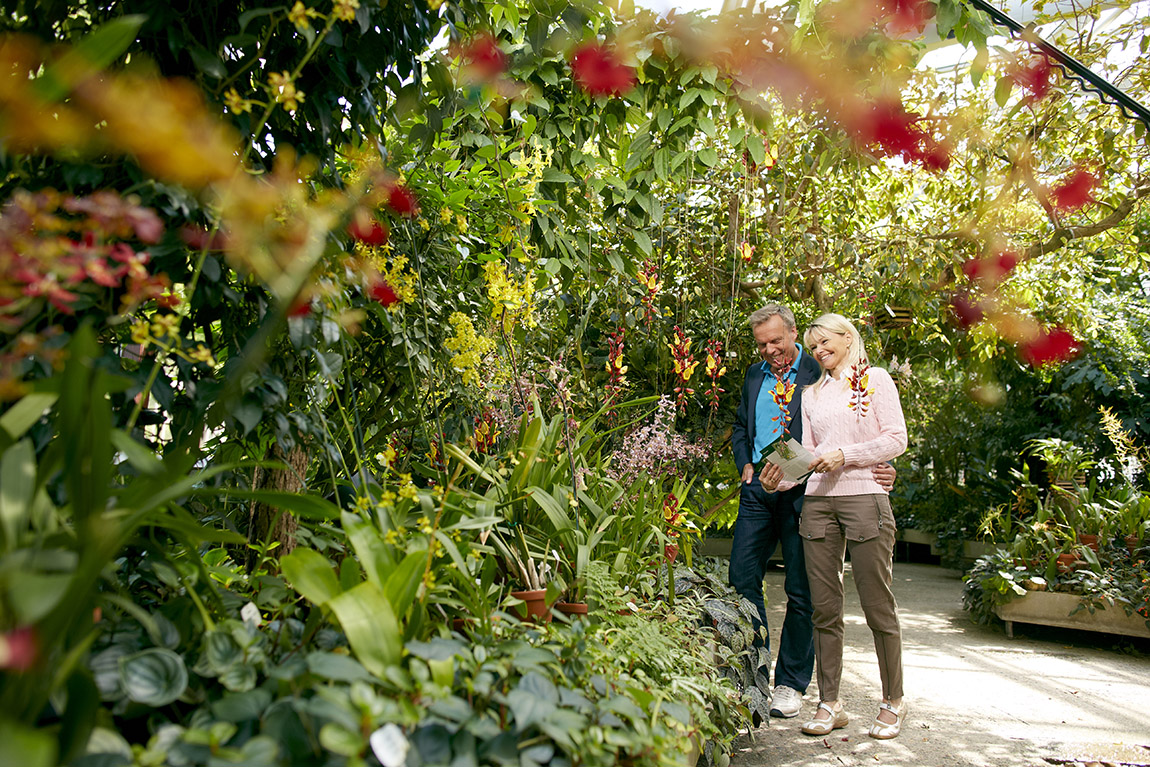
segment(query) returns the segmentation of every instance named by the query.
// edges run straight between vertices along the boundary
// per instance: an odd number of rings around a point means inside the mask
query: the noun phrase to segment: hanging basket
[[[912,308],[901,306],[892,306],[887,304],[876,312],[874,318],[874,323],[877,328],[885,330],[890,330],[908,326],[912,324],[914,318]]]

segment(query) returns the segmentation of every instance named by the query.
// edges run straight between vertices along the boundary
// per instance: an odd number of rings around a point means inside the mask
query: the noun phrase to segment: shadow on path
[[[1099,761],[1150,766],[1150,643],[1088,632],[1027,626],[1009,640],[1000,627],[975,626],[961,608],[961,574],[932,565],[896,563],[894,587],[903,631],[905,688],[911,711],[900,737],[883,743],[867,736],[881,693],[872,641],[847,569],[844,670],[841,690],[851,724],[823,739],[801,734],[800,725],[813,714],[819,697],[813,681],[798,719],[775,720],[738,741],[732,767],[785,767],[793,765],[983,765],[1004,766]],[[785,604],[782,570],[770,570],[765,581],[773,647],[777,645]]]

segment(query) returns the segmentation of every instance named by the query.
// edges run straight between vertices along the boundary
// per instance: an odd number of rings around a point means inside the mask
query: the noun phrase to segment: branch
[[[1026,259],[1034,258],[1057,250],[1073,240],[1094,236],[1116,226],[1132,213],[1136,203],[1144,197],[1150,196],[1150,184],[1136,188],[1104,218],[1093,224],[1071,227],[1063,227],[1056,230],[1050,239],[1042,243],[1036,243],[1028,248],[1025,254]]]

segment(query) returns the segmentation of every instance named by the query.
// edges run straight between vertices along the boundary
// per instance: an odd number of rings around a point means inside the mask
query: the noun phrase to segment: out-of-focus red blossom
[[[577,47],[573,52],[570,63],[575,81],[582,89],[595,96],[620,96],[632,88],[636,80],[634,69],[621,62],[615,50],[605,45],[589,41]]]
[[[162,308],[173,309],[179,305],[181,301],[179,296],[170,292],[166,292],[157,299],[157,305]]]
[[[71,213],[89,216],[86,228],[103,230],[120,237],[128,237],[132,235],[146,244],[154,244],[159,241],[163,233],[163,222],[153,210],[137,205],[138,199],[133,197],[125,198],[110,190],[101,190],[84,197],[64,197],[62,204],[63,209]]]
[[[898,99],[885,99],[860,110],[852,110],[853,116],[843,108],[847,115],[845,124],[858,143],[866,145],[878,145],[882,155],[902,158],[905,162],[921,162],[927,169],[942,171],[949,167],[950,159],[948,148],[922,129],[919,124],[921,119],[917,113],[907,111]]]
[[[1048,59],[1040,54],[1035,54],[1028,60],[1019,62],[1008,71],[1007,76],[1017,85],[1028,93],[1028,100],[1033,101],[1040,100],[1046,96],[1052,86],[1052,68]]]
[[[219,252],[226,248],[226,236],[221,232],[210,233],[205,227],[191,224],[186,224],[179,231],[179,235],[183,242],[195,251]]]
[[[1078,168],[1060,184],[1052,189],[1050,193],[1050,198],[1055,207],[1061,210],[1070,211],[1080,208],[1093,200],[1092,191],[1098,182],[1098,177],[1083,168]]]
[[[968,278],[987,284],[997,283],[1013,270],[1020,260],[1018,254],[1012,251],[1002,251],[996,255],[983,258],[971,259],[963,264],[963,271]]]
[[[287,309],[287,317],[292,318],[305,317],[311,313],[311,300],[308,298],[299,298]]]
[[[36,634],[32,627],[22,627],[0,635],[0,669],[11,669],[17,671],[25,671],[31,668],[34,664],[38,655],[38,646]]]
[[[1041,367],[1053,363],[1065,361],[1074,358],[1082,350],[1079,343],[1070,332],[1061,327],[1056,327],[1048,331],[1042,330],[1033,338],[1019,344],[1019,353],[1025,362],[1035,367]]]
[[[497,40],[490,33],[483,33],[470,39],[463,50],[463,58],[466,75],[475,80],[486,81],[492,81],[505,71],[507,58],[505,53],[499,48]]]
[[[417,199],[414,193],[406,187],[396,184],[391,189],[388,195],[387,203],[393,212],[402,217],[414,217],[419,214],[420,207]]]
[[[885,28],[889,34],[898,35],[913,32],[922,32],[925,28],[927,21],[935,15],[935,4],[926,0],[878,0],[877,5],[879,16],[889,18]]]
[[[347,231],[352,238],[368,246],[382,246],[388,242],[390,233],[388,228],[365,211],[357,211],[348,226]]]
[[[952,295],[950,307],[952,314],[961,328],[968,328],[982,320],[985,315],[979,303],[972,301],[968,293],[962,292]]]
[[[369,286],[369,294],[371,298],[380,304],[386,309],[398,301],[398,297],[392,285],[385,280],[381,279],[376,281]]]

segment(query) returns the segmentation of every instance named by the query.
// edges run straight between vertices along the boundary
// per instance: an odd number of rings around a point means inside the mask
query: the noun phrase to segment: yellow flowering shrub
[[[534,327],[536,323],[534,312],[534,287],[530,274],[525,275],[521,283],[508,276],[505,264],[499,261],[491,261],[484,266],[484,273],[488,298],[491,303],[491,314],[493,318],[501,320],[505,331],[509,332],[517,321],[522,321],[529,327]]]
[[[491,338],[477,334],[470,318],[458,311],[450,316],[449,321],[453,328],[455,335],[444,342],[445,348],[454,353],[451,362],[454,369],[460,373],[464,384],[480,385],[479,368],[484,357],[494,351],[495,343]]]

